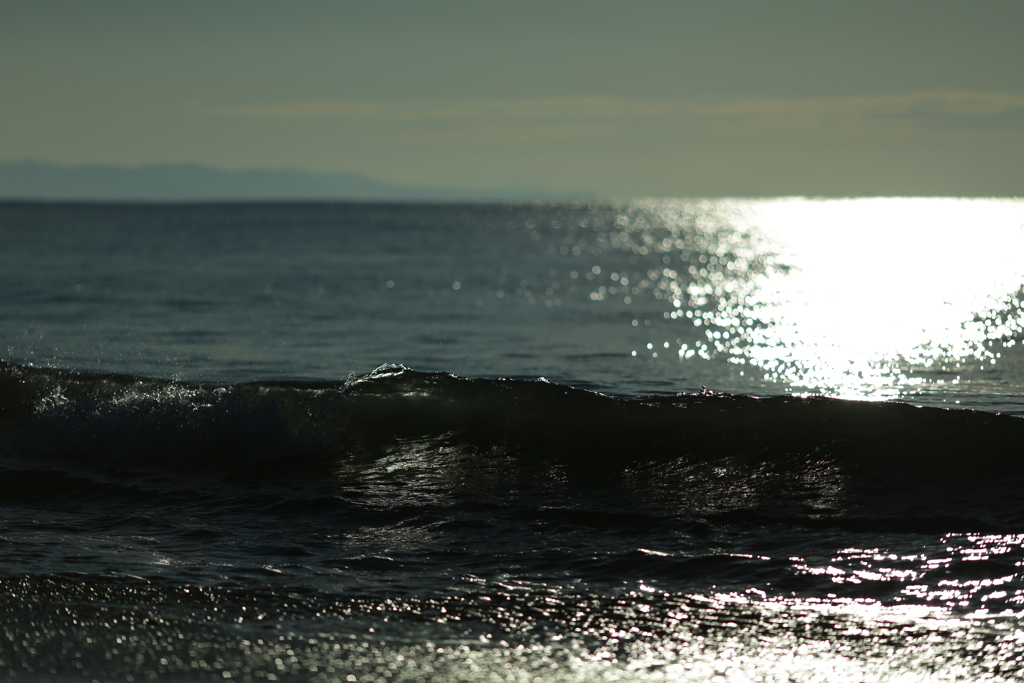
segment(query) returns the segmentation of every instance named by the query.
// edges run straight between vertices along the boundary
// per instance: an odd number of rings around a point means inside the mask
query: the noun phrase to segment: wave
[[[975,530],[1024,526],[1024,419],[990,413],[811,397],[780,396],[761,398],[704,391],[671,396],[615,397],[540,380],[473,379],[391,365],[339,382],[255,382],[222,386],[112,374],[92,374],[0,363],[0,468],[6,470],[0,498],[10,501],[24,498],[30,490],[103,497],[105,481],[82,472],[127,472],[203,476],[268,483],[306,479],[338,486],[385,480],[425,481],[436,487],[481,493],[533,487],[548,491],[623,490],[642,500],[700,514],[725,525],[738,509],[747,521],[839,525],[854,530]]]

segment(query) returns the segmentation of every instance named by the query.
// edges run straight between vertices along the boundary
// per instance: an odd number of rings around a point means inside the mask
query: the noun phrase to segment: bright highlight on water
[[[1020,333],[1019,307],[1024,288],[1024,227],[1020,201],[935,199],[787,200],[722,202],[714,209],[725,212],[749,242],[746,246],[764,265],[764,272],[752,273],[746,265],[712,260],[685,289],[686,317],[705,326],[708,341],[697,346],[704,358],[718,352],[741,364],[748,363],[786,384],[812,392],[847,397],[897,398],[923,385],[957,384],[967,369],[981,371],[998,363],[1004,346],[1011,349]]]
[[[1014,200],[780,199],[577,205],[0,205],[0,332],[0,669],[18,680],[589,681],[615,680],[762,681],[1019,680],[1024,663],[1024,459],[1021,295],[1024,284],[1024,202]]]

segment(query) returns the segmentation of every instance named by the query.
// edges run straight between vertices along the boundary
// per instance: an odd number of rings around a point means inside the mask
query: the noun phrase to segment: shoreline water
[[[1024,589],[1024,438],[1019,305],[1022,202],[796,201],[652,202],[634,205],[57,207],[0,204],[3,358],[0,368],[0,670],[21,680],[710,680],[1019,680]],[[921,236],[965,225],[959,239],[1001,248],[976,268],[962,259],[947,283],[955,243],[916,246]],[[891,253],[918,257],[904,266]]]

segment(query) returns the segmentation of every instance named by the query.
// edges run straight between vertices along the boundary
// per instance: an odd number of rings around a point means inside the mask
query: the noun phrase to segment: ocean
[[[14,681],[822,681],[1024,681],[1024,200],[893,198],[833,199],[778,198],[576,203],[446,204],[266,203],[152,204],[0,203],[0,673]]]

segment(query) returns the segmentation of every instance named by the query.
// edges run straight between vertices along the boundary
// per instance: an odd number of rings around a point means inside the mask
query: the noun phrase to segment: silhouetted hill
[[[90,165],[68,167],[36,162],[21,161],[10,163],[0,162],[0,199],[124,201],[312,200],[365,200],[418,201],[546,199],[586,199],[591,197],[583,193],[561,194],[540,191],[477,191],[398,186],[382,183],[361,175],[345,173],[314,173],[297,170],[250,170],[232,171],[192,164],[125,167]]]

